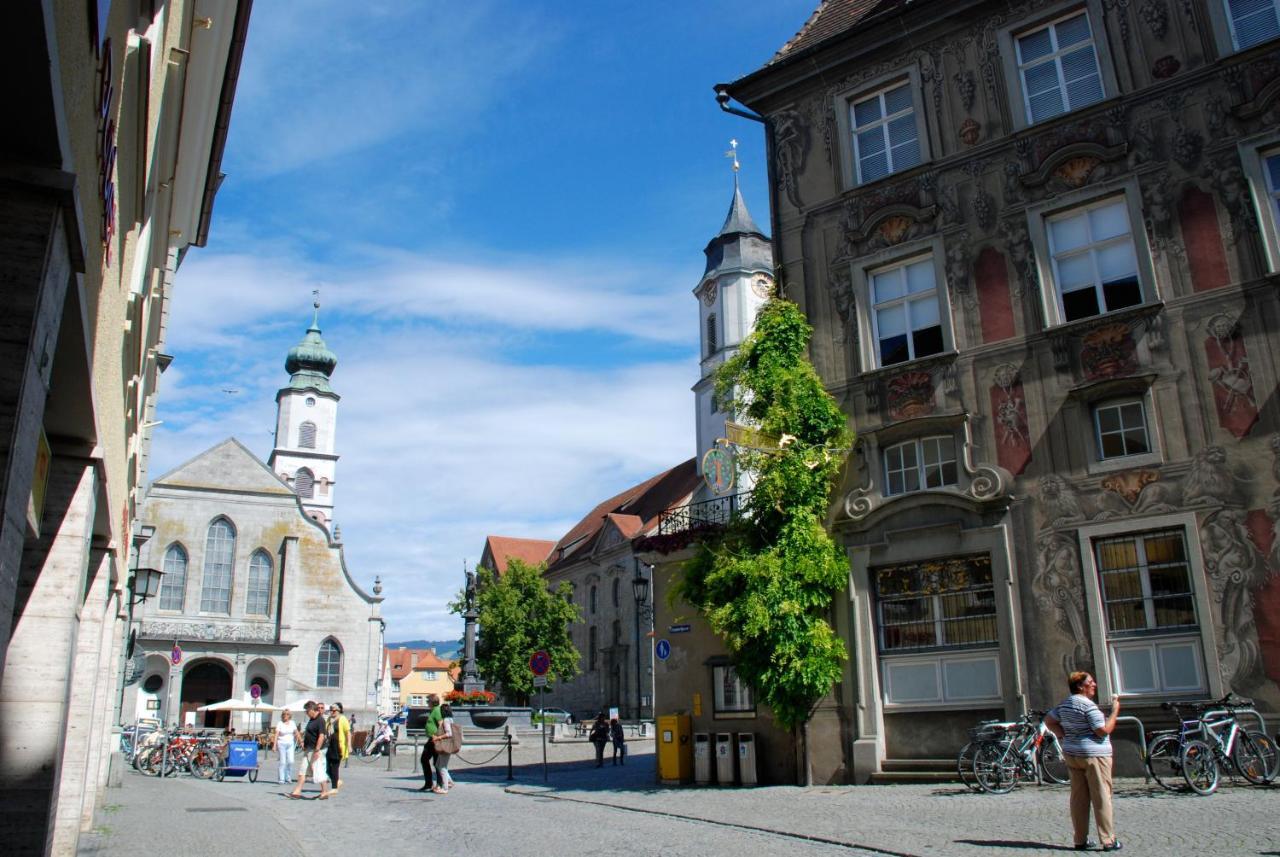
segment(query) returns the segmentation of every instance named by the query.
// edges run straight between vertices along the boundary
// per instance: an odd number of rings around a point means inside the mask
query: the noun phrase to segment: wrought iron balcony
[[[708,527],[718,527],[726,525],[739,514],[750,492],[742,492],[673,508],[659,514],[658,535],[670,535]]]

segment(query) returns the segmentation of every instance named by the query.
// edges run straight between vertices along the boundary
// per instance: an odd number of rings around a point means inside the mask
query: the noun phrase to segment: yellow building
[[[454,689],[454,675],[456,668],[449,662],[439,657],[434,649],[411,649],[402,647],[387,650],[391,673],[393,698],[399,699],[399,708],[425,706],[428,695],[435,694],[443,698],[446,693]]]

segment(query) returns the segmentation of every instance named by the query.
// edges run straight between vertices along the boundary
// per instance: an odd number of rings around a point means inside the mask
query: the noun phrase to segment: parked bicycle
[[[170,776],[180,770],[185,770],[194,776],[205,779],[211,778],[218,768],[221,743],[217,737],[180,733],[162,739],[135,758],[135,767],[147,776]]]
[[[1263,786],[1275,779],[1280,768],[1280,753],[1275,742],[1262,731],[1244,729],[1238,721],[1237,712],[1254,707],[1252,701],[1235,697],[1229,693],[1219,701],[1201,704],[1165,702],[1162,707],[1175,713],[1180,723],[1179,728],[1153,733],[1149,743],[1146,764],[1151,777],[1163,788],[1173,791],[1191,790],[1200,795],[1210,795],[1217,789],[1222,771],[1234,770],[1250,783]],[[1193,713],[1189,718],[1183,711]]]
[[[1060,784],[1068,782],[1069,774],[1058,738],[1044,724],[1045,711],[1031,711],[1012,723],[987,723],[979,727],[971,746],[973,780],[981,791],[997,794],[1008,793],[1023,779]],[[966,750],[962,749],[957,766],[962,770]],[[962,780],[969,784],[962,772]]]

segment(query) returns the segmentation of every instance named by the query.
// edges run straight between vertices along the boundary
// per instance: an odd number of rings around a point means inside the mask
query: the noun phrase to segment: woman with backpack
[[[437,755],[435,760],[436,776],[436,786],[431,790],[437,794],[445,794],[455,784],[448,770],[450,757],[460,751],[462,742],[462,729],[453,721],[451,705],[445,704],[440,706],[441,716],[437,733],[433,739]]]

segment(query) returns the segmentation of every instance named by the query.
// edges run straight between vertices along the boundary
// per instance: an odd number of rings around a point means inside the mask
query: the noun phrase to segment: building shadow
[[[1075,851],[1074,847],[1033,841],[1011,840],[1000,840],[956,839],[955,843],[991,848],[1005,848],[1023,850],[1054,851]]]

